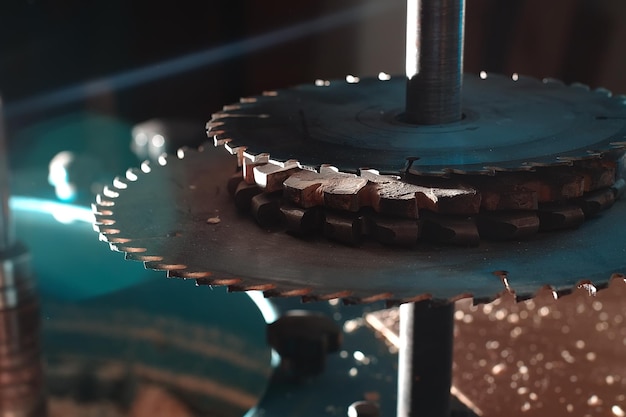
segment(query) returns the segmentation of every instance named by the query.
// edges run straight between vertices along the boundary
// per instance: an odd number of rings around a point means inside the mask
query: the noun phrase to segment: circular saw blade
[[[604,287],[612,276],[621,276],[626,268],[626,238],[619,232],[626,230],[626,202],[618,200],[613,207],[587,222],[581,230],[541,234],[521,242],[484,242],[473,248],[421,244],[413,248],[394,248],[367,241],[360,247],[345,246],[322,238],[297,239],[280,229],[265,230],[257,226],[249,216],[237,213],[225,185],[237,168],[237,159],[219,150],[207,147],[199,151],[184,150],[178,153],[178,157],[160,158],[158,165],[143,164],[142,170],[129,170],[125,178],[117,178],[112,187],[106,188],[94,206],[97,218],[96,229],[112,249],[125,252],[127,258],[144,262],[147,268],[166,270],[169,276],[197,279],[201,284],[228,285],[231,290],[264,290],[267,296],[300,296],[308,300],[343,298],[345,302],[356,303],[386,300],[391,304],[423,299],[450,300],[473,296],[477,301],[489,301],[505,291],[526,299],[548,284],[557,292],[567,292],[578,285]]]
[[[452,173],[489,174],[499,171],[526,171],[537,166],[561,165],[592,157],[598,158],[626,147],[626,100],[622,97],[613,97],[605,90],[592,91],[580,85],[567,86],[552,80],[541,81],[530,77],[518,77],[514,80],[502,75],[491,74],[483,77],[464,75],[463,119],[458,122],[440,125],[414,125],[403,122],[402,104],[404,100],[406,81],[404,77],[382,80],[370,78],[351,82],[336,80],[269,92],[259,96],[246,98],[214,115],[208,126],[209,135],[233,152],[254,157],[265,154],[277,161],[297,160],[301,165],[316,168],[325,164],[333,165],[345,172],[357,172],[363,168],[371,168],[387,174],[407,173],[442,176]]]

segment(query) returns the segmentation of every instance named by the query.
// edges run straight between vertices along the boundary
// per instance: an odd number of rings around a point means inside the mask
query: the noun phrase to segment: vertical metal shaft
[[[3,103],[0,97],[0,252],[3,252],[12,246],[14,242],[14,237],[10,215],[9,206],[9,200],[10,192],[9,179],[8,156],[7,145],[5,135],[3,112]]]
[[[450,417],[450,391],[452,375],[453,335],[454,322],[453,320],[454,304],[436,305],[426,302],[404,304],[400,306],[400,342],[398,376],[398,392],[397,417]]]
[[[45,417],[47,409],[46,404],[40,341],[40,320],[39,301],[30,265],[30,255],[26,249],[15,241],[9,207],[10,188],[9,183],[8,157],[3,120],[2,103],[0,98],[0,319],[0,417]]]
[[[406,54],[406,70],[407,82],[405,115],[409,123],[426,125],[441,124],[459,121],[462,117],[461,101],[462,83],[465,0],[407,0],[407,31]]]

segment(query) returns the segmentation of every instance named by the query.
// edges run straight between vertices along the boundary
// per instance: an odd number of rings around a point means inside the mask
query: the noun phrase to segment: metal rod
[[[10,188],[9,183],[8,151],[5,134],[2,101],[0,97],[0,378],[2,386],[0,390],[0,417],[45,417],[47,413],[43,368],[40,340],[40,305],[30,265],[30,255],[25,247],[16,242],[9,207]]]
[[[454,304],[434,305],[428,302],[402,304],[400,308],[400,347],[399,352],[397,417],[450,417],[450,391],[452,376],[453,335],[454,323]]]
[[[3,103],[0,97],[0,253],[5,251],[14,245],[14,238],[13,227],[10,214],[9,203],[10,192],[8,158],[8,149],[5,135],[3,109]]]
[[[407,0],[406,76],[407,80],[405,116],[409,123],[428,125],[449,123],[461,120],[462,116],[461,99],[462,87],[465,0]]]

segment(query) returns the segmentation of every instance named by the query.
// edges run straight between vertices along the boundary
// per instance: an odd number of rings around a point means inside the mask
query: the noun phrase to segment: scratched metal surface
[[[204,283],[229,285],[232,290],[263,289],[271,295],[299,295],[315,299],[340,297],[349,302],[365,302],[378,300],[409,301],[422,298],[449,299],[472,296],[480,300],[493,299],[506,289],[494,271],[507,270],[509,288],[519,296],[530,296],[547,284],[559,291],[569,291],[582,281],[590,281],[599,287],[606,285],[612,275],[626,271],[626,202],[621,201],[577,230],[542,234],[521,242],[481,243],[477,248],[464,248],[424,245],[409,249],[385,247],[368,241],[359,247],[349,247],[322,239],[299,240],[281,230],[265,230],[258,227],[250,217],[237,214],[226,188],[227,181],[235,169],[236,161],[221,150],[208,147],[201,151],[185,151],[143,171],[134,170],[105,191],[96,207],[98,223],[96,228],[115,250],[126,252],[129,259],[144,261],[147,268],[166,270],[172,276],[204,279]],[[218,222],[206,222],[210,218],[219,218]]]

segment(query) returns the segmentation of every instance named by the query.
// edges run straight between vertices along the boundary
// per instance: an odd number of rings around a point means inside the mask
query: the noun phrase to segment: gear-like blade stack
[[[299,235],[318,232],[349,244],[358,244],[364,234],[388,244],[413,245],[420,239],[462,245],[476,245],[480,239],[503,240],[527,238],[538,232],[575,228],[612,205],[624,186],[618,168],[626,145],[626,103],[603,90],[592,92],[578,85],[568,86],[552,81],[486,75],[482,78],[466,76],[465,117],[459,122],[433,126],[404,124],[404,115],[392,106],[401,99],[403,89],[398,80],[331,81],[268,93],[243,100],[239,105],[228,106],[208,123],[209,136],[237,156],[242,170],[239,183],[233,178],[231,190],[241,211],[252,209],[253,217],[263,226],[272,225],[284,218],[289,231]]]
[[[446,300],[473,297],[479,302],[492,300],[504,292],[513,292],[521,299],[531,297],[540,289],[550,284],[555,294],[566,294],[578,285],[602,289],[612,276],[623,279],[625,239],[615,231],[626,230],[626,204],[618,200],[610,210],[605,210],[578,230],[539,234],[522,241],[493,242],[483,241],[476,247],[458,247],[433,243],[423,243],[411,248],[383,245],[367,239],[358,248],[313,235],[299,240],[290,234],[284,226],[260,228],[250,216],[239,213],[228,190],[229,181],[237,169],[237,159],[209,146],[199,151],[181,150],[177,157],[161,158],[159,164],[143,164],[141,170],[129,170],[125,178],[117,178],[112,187],[106,188],[94,206],[97,217],[96,228],[114,250],[126,252],[127,258],[144,262],[147,268],[166,270],[169,276],[196,279],[200,284],[228,285],[231,290],[263,290],[267,296],[299,296],[308,301],[341,298],[349,304],[386,300],[391,304],[427,299]]]
[[[626,202],[619,199],[625,190],[626,99],[579,85],[566,86],[556,81],[485,74],[463,76],[464,0],[407,1],[406,77],[396,78],[382,74],[377,80],[348,76],[345,81],[323,81],[245,98],[213,115],[206,128],[218,149],[180,150],[176,158],[160,157],[158,166],[143,165],[141,171],[130,171],[103,192],[94,208],[101,237],[128,258],[145,262],[147,268],[167,270],[170,277],[194,278],[201,285],[228,285],[229,290],[262,290],[266,296],[298,296],[307,301],[341,298],[346,304],[386,301],[388,305],[400,304],[401,344],[398,360],[397,416],[424,415],[449,417],[453,330],[453,300],[472,297],[477,302],[488,302],[506,293],[525,300],[546,289],[557,297],[579,287],[591,293],[608,286],[610,279],[626,280]]]

